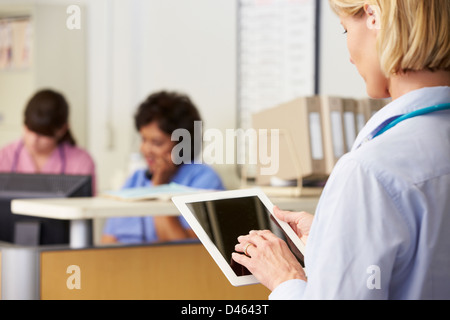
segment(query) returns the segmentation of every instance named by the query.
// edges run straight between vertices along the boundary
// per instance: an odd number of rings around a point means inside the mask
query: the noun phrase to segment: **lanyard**
[[[11,170],[12,173],[16,172],[19,160],[21,150],[22,150],[24,145],[22,140],[19,144],[19,145],[15,151],[14,158]],[[62,146],[58,146],[58,149],[61,162],[61,174],[65,174],[66,164],[66,159],[64,149]]]
[[[424,108],[402,115],[394,116],[386,120],[381,124],[367,137],[364,140],[359,147],[363,144],[375,138],[384,133],[395,126],[399,123],[405,120],[419,116],[428,114],[444,110],[450,110],[450,103],[445,103],[447,104],[442,104],[434,106]]]

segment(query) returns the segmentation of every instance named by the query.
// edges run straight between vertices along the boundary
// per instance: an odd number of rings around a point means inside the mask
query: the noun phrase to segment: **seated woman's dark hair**
[[[194,121],[201,121],[201,117],[199,112],[196,107],[188,96],[180,93],[174,92],[161,91],[152,94],[140,105],[135,115],[135,126],[138,131],[143,127],[153,122],[157,123],[160,130],[170,136],[177,129],[185,129],[190,133],[191,139],[191,150],[194,151]],[[193,161],[197,155],[191,152]]]
[[[24,123],[29,130],[41,135],[52,137],[56,137],[56,132],[68,124],[69,112],[69,106],[63,95],[50,89],[46,89],[37,92],[29,101],[25,109],[24,116]],[[67,131],[63,136],[58,138],[58,144],[66,142],[74,146],[76,142],[68,128]]]

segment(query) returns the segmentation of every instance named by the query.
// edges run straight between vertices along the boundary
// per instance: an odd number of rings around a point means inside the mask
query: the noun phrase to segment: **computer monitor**
[[[70,221],[53,219],[39,218],[22,215],[16,215],[11,212],[11,200],[17,199],[54,198],[79,197],[89,197],[93,195],[92,188],[92,176],[72,175],[26,174],[13,173],[0,173],[0,241],[14,243],[24,245],[44,245],[69,244]]]

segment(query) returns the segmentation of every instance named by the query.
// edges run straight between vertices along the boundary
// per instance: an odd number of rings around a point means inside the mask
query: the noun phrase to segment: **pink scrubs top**
[[[88,175],[92,175],[93,191],[95,195],[95,164],[91,157],[87,152],[80,148],[67,143],[63,143],[56,148],[39,173],[46,174]],[[38,173],[31,156],[24,146],[22,140],[19,140],[8,145],[0,150],[0,172],[32,173]]]

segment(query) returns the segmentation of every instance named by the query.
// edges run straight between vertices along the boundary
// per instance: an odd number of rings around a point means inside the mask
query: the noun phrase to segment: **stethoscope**
[[[21,141],[15,151],[11,172],[16,172],[19,160],[20,154],[24,146],[24,145],[23,141]],[[60,144],[58,147],[59,155],[61,162],[61,174],[65,174],[66,166],[66,158],[65,154],[64,149]]]
[[[358,147],[358,148],[362,145],[371,140],[379,136],[403,121],[419,116],[450,109],[450,103],[440,104],[441,105],[432,106],[424,108],[402,115],[394,116],[386,120],[382,123],[366,137],[363,141]]]

